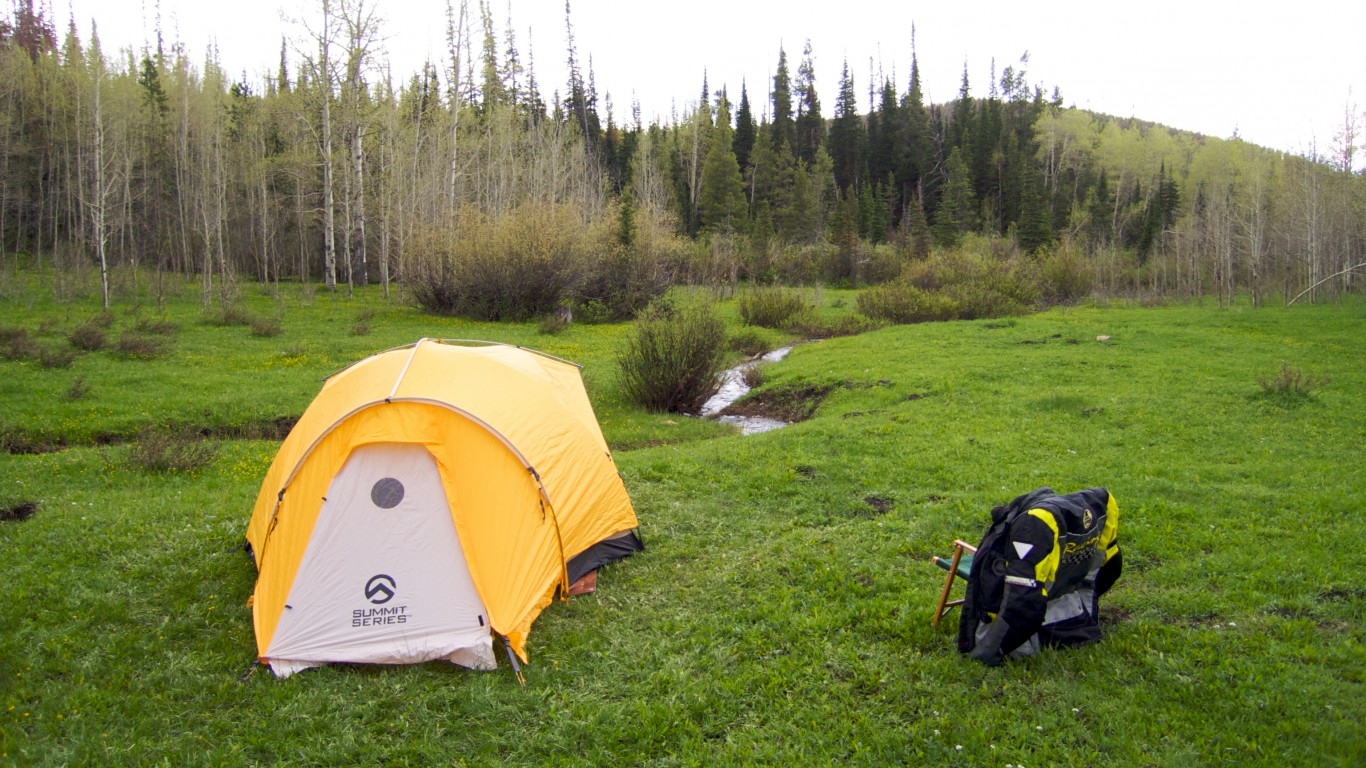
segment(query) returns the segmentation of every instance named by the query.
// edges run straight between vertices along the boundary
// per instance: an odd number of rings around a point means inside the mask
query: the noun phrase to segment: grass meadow
[[[1366,302],[1294,307],[1080,306],[1011,319],[898,326],[800,345],[783,361],[766,366],[760,393],[770,401],[804,400],[814,417],[771,433],[743,437],[724,425],[633,408],[619,390],[617,360],[632,326],[575,324],[551,336],[531,324],[490,324],[421,315],[367,287],[350,299],[288,288],[272,298],[253,286],[231,312],[204,312],[189,285],[158,310],[121,304],[101,318],[96,297],[56,303],[33,274],[0,290],[0,326],[10,353],[0,372],[0,766],[513,765],[1357,766],[1366,761],[1366,535],[1366,476]],[[636,508],[647,550],[604,570],[597,593],[550,606],[532,628],[524,688],[506,667],[484,674],[440,663],[402,667],[332,666],[279,681],[258,667],[247,602],[256,572],[241,546],[252,503],[284,430],[316,394],[323,377],[366,355],[425,337],[505,340],[582,363],[590,395]],[[1106,637],[1100,644],[985,669],[955,652],[956,613],[934,630],[929,624],[943,575],[927,561],[955,538],[980,539],[992,506],[1044,484],[1063,492],[1104,484],[1119,500],[1126,572],[1100,608]],[[139,459],[157,434],[200,435],[210,450],[190,469],[158,469]],[[853,292],[822,292],[823,314],[850,313]],[[79,327],[99,326],[106,340],[71,354]],[[733,332],[741,329],[733,301],[719,305]]]

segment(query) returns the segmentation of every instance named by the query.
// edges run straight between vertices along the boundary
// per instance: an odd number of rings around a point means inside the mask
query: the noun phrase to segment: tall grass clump
[[[217,446],[190,430],[158,427],[144,428],[129,448],[126,459],[130,466],[151,472],[191,472],[207,466],[217,458],[218,452]]]
[[[695,301],[678,308],[665,301],[656,301],[647,306],[636,319],[636,331],[619,361],[623,388],[630,400],[650,411],[696,413],[717,388],[724,363],[727,340],[725,325],[710,304]]]
[[[791,288],[779,286],[757,286],[741,292],[737,298],[737,308],[742,322],[747,325],[778,329],[785,328],[796,318],[804,314],[814,312],[815,304],[799,291]]]

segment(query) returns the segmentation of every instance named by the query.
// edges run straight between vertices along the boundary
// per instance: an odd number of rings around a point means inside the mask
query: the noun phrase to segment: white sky
[[[908,82],[913,26],[926,101],[943,102],[956,97],[965,64],[973,96],[987,95],[994,57],[997,73],[1029,51],[1028,80],[1049,92],[1059,86],[1066,104],[1222,137],[1237,133],[1252,143],[1292,152],[1329,151],[1351,104],[1360,124],[1366,122],[1366,0],[1307,0],[1280,4],[1158,0],[1118,4],[1101,0],[917,2],[905,0],[672,0],[573,0],[572,17],[576,46],[585,78],[590,55],[600,99],[610,93],[617,123],[629,123],[632,101],[640,101],[644,119],[670,119],[675,103],[680,114],[699,97],[704,69],[713,90],[725,85],[735,103],[745,79],[756,118],[763,113],[780,46],[785,49],[794,79],[805,41],[811,39],[818,94],[827,115],[832,111],[846,58],[859,95],[859,113],[868,111],[870,59],[904,92]],[[244,71],[252,82],[277,68],[282,34],[295,46],[304,38],[302,25],[281,17],[319,19],[321,0],[159,0],[166,39],[183,41],[193,59],[201,60],[210,42],[217,43],[222,64],[236,78]],[[564,0],[491,0],[500,50],[509,8],[522,62],[532,58],[543,97],[566,90]],[[370,0],[384,17],[385,55],[397,80],[405,81],[428,58],[445,61],[446,0]],[[106,53],[128,46],[140,49],[151,35],[157,0],[39,0],[49,3],[60,33],[73,15],[81,38],[88,42],[93,18]],[[478,0],[469,0],[476,26]]]

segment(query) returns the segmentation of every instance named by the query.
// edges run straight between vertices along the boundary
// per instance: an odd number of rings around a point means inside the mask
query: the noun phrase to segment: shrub
[[[283,330],[281,322],[277,320],[264,318],[253,318],[249,324],[251,335],[255,337],[273,337],[279,335]]]
[[[1260,389],[1263,397],[1282,406],[1291,407],[1298,405],[1312,398],[1313,394],[1328,383],[1328,379],[1306,374],[1300,369],[1283,362],[1278,373],[1272,376],[1259,378]]]
[[[207,441],[201,436],[187,429],[145,428],[129,448],[127,458],[129,465],[145,470],[160,472],[188,472],[207,466],[218,456],[217,446]]]
[[[750,357],[757,356],[766,352],[772,347],[769,341],[762,333],[746,329],[738,332],[729,337],[728,345],[731,349]]]
[[[697,413],[708,398],[717,390],[723,367],[726,337],[725,326],[710,304],[697,302],[676,309],[666,302],[656,301],[642,311],[636,322],[636,331],[620,361],[623,387],[631,400],[651,411]]]
[[[133,331],[129,331],[122,334],[114,348],[114,352],[118,355],[126,358],[147,360],[156,358],[166,353],[170,347],[166,339],[160,337],[141,334]]]
[[[2,327],[0,331],[0,356],[12,360],[20,360],[33,357],[37,352],[37,344],[27,329],[19,327]]]
[[[1039,283],[1043,302],[1050,305],[1073,304],[1085,297],[1091,291],[1092,271],[1088,261],[1078,247],[1068,242],[1059,244],[1043,255],[1038,265]]]
[[[179,330],[178,326],[173,322],[166,320],[157,320],[142,318],[135,325],[133,329],[141,333],[155,335],[173,335]]]
[[[958,318],[959,307],[955,300],[943,294],[932,293],[905,280],[899,280],[863,291],[857,298],[858,311],[870,318],[898,324],[950,320]]]
[[[69,348],[44,346],[38,351],[38,359],[41,366],[45,368],[67,368],[76,360],[77,353]]]
[[[786,327],[794,318],[804,313],[812,312],[815,308],[814,303],[794,289],[783,287],[754,287],[740,294],[737,300],[737,308],[743,324],[778,329]]]
[[[926,292],[943,295],[953,300],[955,307],[953,316],[960,319],[975,319],[1022,314],[1037,306],[1040,295],[1038,280],[1027,261],[1011,251],[1002,241],[979,238],[968,238],[964,247],[938,253],[930,259],[908,263],[897,282],[905,282]]]
[[[597,303],[607,311],[601,320],[598,315],[579,317],[583,323],[596,323],[629,320],[675,283],[685,257],[686,243],[675,234],[673,223],[663,214],[648,206],[634,208],[629,232],[623,232],[620,205],[617,210],[596,220],[588,229],[589,252],[602,256],[588,260],[584,280],[577,293],[582,305]]]
[[[68,340],[72,346],[83,351],[90,352],[97,351],[104,348],[107,344],[105,329],[109,326],[103,321],[102,316],[96,316],[77,326],[68,336]]]
[[[591,299],[578,305],[574,312],[574,316],[577,321],[587,324],[601,324],[611,322],[616,314],[605,302],[597,299]]]
[[[878,329],[883,324],[865,316],[857,314],[846,315],[833,319],[823,319],[813,313],[797,318],[787,329],[807,339],[819,339],[855,335]]]
[[[407,285],[411,299],[423,311],[490,321],[522,321],[551,312],[571,296],[585,277],[585,226],[571,206],[525,205],[496,217],[478,210],[462,210],[456,217],[459,226],[450,230],[437,230],[420,234]]]
[[[770,270],[779,281],[794,284],[817,282],[825,280],[833,268],[828,266],[837,262],[839,254],[837,247],[825,242],[801,246],[785,246],[772,255]]]
[[[251,313],[243,307],[236,305],[228,305],[217,311],[207,311],[204,316],[204,322],[211,325],[222,326],[250,326],[255,320]]]
[[[545,335],[555,335],[560,333],[567,329],[570,323],[568,318],[562,313],[557,312],[543,316],[538,325],[538,333]]]
[[[81,400],[88,396],[92,388],[83,376],[78,376],[72,383],[65,394],[65,399],[72,402]]]

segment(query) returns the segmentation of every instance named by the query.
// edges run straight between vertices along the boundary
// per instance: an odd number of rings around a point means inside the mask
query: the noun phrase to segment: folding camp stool
[[[960,599],[949,601],[949,597],[955,576],[966,581],[969,576],[976,547],[961,540],[955,540],[952,558],[946,558],[936,555],[931,558],[935,565],[948,571],[931,626],[936,627],[944,615],[955,606],[963,604],[964,600]]]

